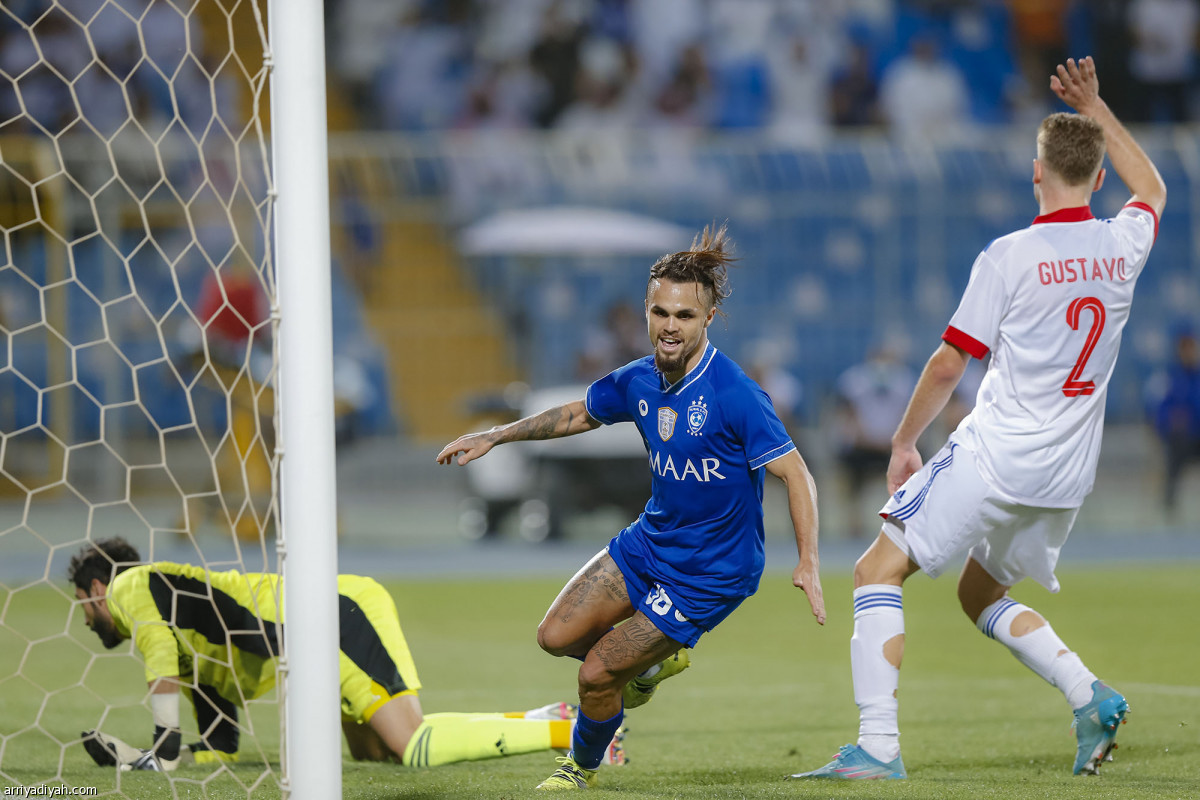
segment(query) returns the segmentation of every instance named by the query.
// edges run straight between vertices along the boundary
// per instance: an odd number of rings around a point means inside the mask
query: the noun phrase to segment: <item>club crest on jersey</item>
[[[658,430],[660,437],[663,441],[667,441],[673,436],[675,424],[678,415],[674,410],[668,407],[660,407],[658,411]]]
[[[701,430],[707,418],[707,407],[703,400],[703,395],[690,404],[687,412],[688,432],[692,435],[702,435]]]

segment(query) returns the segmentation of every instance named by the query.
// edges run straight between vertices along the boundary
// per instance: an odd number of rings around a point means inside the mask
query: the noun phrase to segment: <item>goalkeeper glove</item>
[[[115,766],[122,764],[131,763],[141,757],[142,751],[125,743],[116,737],[93,730],[81,732],[82,743],[86,751],[98,766]]]
[[[85,750],[98,766],[117,766],[123,771],[172,771],[178,766],[180,758],[169,759],[161,758],[152,750],[143,750],[129,745],[116,737],[96,731],[85,731],[81,735]]]

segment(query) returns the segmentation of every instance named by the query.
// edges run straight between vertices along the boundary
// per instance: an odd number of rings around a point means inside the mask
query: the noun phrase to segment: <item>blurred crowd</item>
[[[155,138],[178,123],[193,132],[205,130],[216,115],[236,130],[240,109],[236,101],[244,79],[229,62],[229,45],[207,40],[197,17],[163,0],[6,0],[0,7],[0,121],[6,134],[43,130],[52,135],[71,130],[79,134],[90,130],[108,140],[133,121]]]
[[[898,136],[944,137],[980,126],[1035,119],[1048,111],[1047,75],[1064,56],[1092,54],[1103,67],[1105,95],[1122,118],[1134,122],[1193,119],[1200,0],[591,0],[330,0],[325,5],[331,90],[349,99],[352,126],[385,130],[686,128],[704,130],[765,130],[785,141],[804,144],[845,126],[885,126]],[[0,108],[0,121],[21,126],[35,123],[56,135],[82,116],[101,136],[110,137],[131,115],[150,131],[165,129],[177,115],[190,130],[202,130],[215,115],[232,121],[238,92],[246,92],[248,79],[229,58],[229,42],[197,11],[164,0],[10,0],[0,7]]]
[[[937,136],[1044,115],[1049,108],[1048,75],[1068,55],[1093,54],[1103,66],[1106,97],[1129,122],[1191,119],[1200,6],[1198,0],[647,0],[339,0],[327,6],[331,69],[346,84],[364,127],[396,130],[678,128],[729,130],[764,129],[789,142],[817,139],[837,126],[883,125],[899,136]]]

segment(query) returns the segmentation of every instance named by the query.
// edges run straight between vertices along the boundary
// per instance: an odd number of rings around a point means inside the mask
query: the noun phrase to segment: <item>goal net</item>
[[[114,796],[278,796],[281,792],[279,691],[241,699],[239,762],[183,766],[168,775],[100,768],[81,747],[81,731],[98,729],[142,749],[151,745],[153,726],[145,674],[130,640],[106,651],[89,630],[66,571],[72,555],[88,544],[119,535],[136,547],[143,561],[182,561],[215,570],[276,571],[277,508],[275,298],[271,234],[273,204],[269,169],[265,0],[5,0],[0,5],[0,313],[0,673],[0,787],[73,787]],[[180,702],[184,743],[200,737],[188,701]]]

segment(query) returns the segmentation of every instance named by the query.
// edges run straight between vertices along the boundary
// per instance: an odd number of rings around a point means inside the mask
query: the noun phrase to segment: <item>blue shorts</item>
[[[741,604],[746,597],[720,598],[701,596],[681,585],[656,574],[650,563],[632,548],[622,547],[622,536],[632,535],[625,531],[611,540],[607,549],[622,574],[631,603],[635,611],[641,611],[665,635],[689,647],[694,647],[703,633],[712,630]]]

